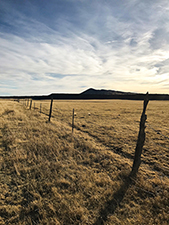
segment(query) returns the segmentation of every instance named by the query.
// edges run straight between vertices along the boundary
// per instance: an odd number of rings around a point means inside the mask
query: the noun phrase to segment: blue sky
[[[160,93],[169,93],[169,0],[0,0],[0,95],[37,95],[54,93],[79,93],[90,87],[98,89],[109,89],[122,91]]]

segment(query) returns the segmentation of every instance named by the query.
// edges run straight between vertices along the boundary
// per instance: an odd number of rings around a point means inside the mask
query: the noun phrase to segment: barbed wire
[[[155,145],[157,145],[168,150],[169,150],[169,148],[158,143],[155,143],[155,142],[151,140],[151,142],[149,139],[149,142]]]
[[[149,127],[158,134],[164,137],[169,140],[169,137],[166,136],[159,131],[153,128],[152,125],[150,125],[147,121],[146,123],[148,126]]]

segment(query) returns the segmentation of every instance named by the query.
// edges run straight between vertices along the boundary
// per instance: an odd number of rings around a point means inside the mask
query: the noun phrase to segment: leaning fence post
[[[49,121],[50,123],[50,120],[52,112],[53,99],[53,96],[51,99],[50,109],[48,122]]]
[[[72,121],[72,133],[73,135],[74,125],[74,110],[73,108]]]
[[[141,158],[142,150],[145,140],[145,128],[146,128],[145,124],[147,117],[146,113],[145,115],[147,104],[148,106],[149,99],[148,92],[147,92],[145,97],[143,106],[143,110],[140,121],[140,127],[138,137],[137,144],[136,144],[134,160],[132,169],[131,174],[131,176],[135,176],[137,174],[139,167],[141,163]]]
[[[32,100],[31,98],[30,104],[30,108],[29,108],[31,111],[32,104]]]

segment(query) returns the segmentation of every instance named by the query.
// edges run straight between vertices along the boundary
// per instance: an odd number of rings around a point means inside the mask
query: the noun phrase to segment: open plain
[[[48,122],[48,117],[50,105],[50,101],[32,101],[32,110],[25,100],[19,102],[12,100],[0,100],[0,220],[0,224],[17,224],[21,225],[34,224],[86,225],[137,224],[156,224],[165,225],[169,224],[169,116],[169,101],[150,101],[147,110],[146,140],[143,148],[142,161],[137,177],[131,181],[128,177],[131,171],[136,143],[138,135],[140,118],[143,106],[143,101],[111,100],[80,100],[76,101],[54,100],[51,122]],[[72,112],[73,108],[75,112],[74,123],[74,130],[72,135]]]

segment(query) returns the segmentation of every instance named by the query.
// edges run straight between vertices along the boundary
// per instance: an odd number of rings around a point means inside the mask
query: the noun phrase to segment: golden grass
[[[129,180],[128,176],[131,170],[134,151],[136,144],[142,107],[142,101],[122,101],[118,100],[102,101],[54,101],[52,123],[47,123],[48,117],[44,114],[40,114],[38,109],[30,111],[19,102],[0,100],[0,128],[1,182],[0,191],[1,195],[0,202],[0,224],[88,224],[169,224],[169,189],[168,156],[169,141],[149,127],[145,130],[147,134],[142,159],[142,163],[136,181]],[[169,102],[156,102],[149,102],[147,113],[149,123],[157,131],[169,137],[168,122]],[[48,115],[50,101],[35,101],[35,107],[39,108],[40,103],[42,103],[42,111]],[[72,108],[76,110],[74,135],[72,136],[71,132]]]

